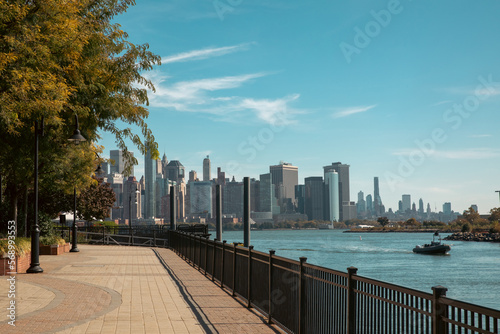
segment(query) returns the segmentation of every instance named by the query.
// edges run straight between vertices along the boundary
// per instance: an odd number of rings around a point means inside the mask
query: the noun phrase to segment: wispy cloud
[[[346,117],[359,113],[365,112],[374,108],[377,105],[372,105],[368,106],[360,106],[347,108],[339,110],[333,114],[334,119],[335,118],[339,118]]]
[[[190,51],[169,56],[162,58],[162,64],[178,62],[183,62],[190,61],[208,59],[206,58],[216,57],[240,51],[247,50],[251,45],[256,43],[244,43],[238,45],[222,47],[214,48],[208,48],[197,50]]]
[[[177,82],[169,84],[167,79],[171,79],[154,73],[147,77],[154,82],[156,93],[150,96],[150,106],[173,109],[182,112],[193,112],[209,114],[216,116],[215,120],[231,122],[248,121],[248,115],[255,115],[257,121],[274,125],[289,125],[294,123],[293,115],[304,113],[294,108],[290,105],[300,98],[300,94],[293,94],[288,96],[268,99],[258,99],[227,94],[223,95],[224,91],[240,88],[256,79],[264,77],[269,73],[261,72],[234,76],[230,76]]]
[[[246,98],[241,101],[240,106],[243,109],[248,109],[254,111],[259,120],[272,125],[288,125],[294,123],[291,119],[291,115],[297,114],[301,112],[291,108],[290,103],[297,100],[300,96],[299,93],[285,97],[272,100],[268,99],[256,99]]]
[[[500,149],[484,148],[472,148],[474,149],[454,150],[431,150],[424,152],[427,156],[436,158],[458,160],[473,160],[488,159],[493,158],[500,157]],[[416,149],[402,149],[394,152],[393,151],[393,155],[402,156],[409,156],[420,150]]]
[[[467,136],[470,138],[488,138],[493,136],[490,134],[475,134],[477,135],[473,135]]]
[[[431,105],[432,106],[440,106],[440,105],[452,103],[454,101],[448,100],[443,100],[445,101],[440,101]]]

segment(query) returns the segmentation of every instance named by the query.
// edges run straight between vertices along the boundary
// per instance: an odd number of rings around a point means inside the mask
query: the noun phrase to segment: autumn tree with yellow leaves
[[[124,151],[128,168],[137,163],[128,150],[125,141],[130,139],[143,155],[148,149],[155,158],[159,155],[154,138],[146,123],[148,99],[147,90],[155,91],[152,83],[140,74],[160,63],[160,57],[150,52],[147,44],[137,45],[130,43],[127,35],[114,20],[136,2],[132,0],[2,0],[0,4],[0,172],[3,182],[3,204],[0,218],[3,224],[8,220],[25,219],[32,205],[28,200],[33,190],[35,121],[44,120],[44,136],[40,139],[39,156],[40,189],[42,193],[71,193],[73,187],[82,188],[88,187],[92,181],[91,175],[97,164],[96,155],[102,149],[95,144],[103,130],[115,136],[118,148]],[[79,119],[80,130],[87,141],[77,146],[71,145],[67,140],[73,132],[75,114]],[[131,126],[141,129],[139,134],[132,131]]]

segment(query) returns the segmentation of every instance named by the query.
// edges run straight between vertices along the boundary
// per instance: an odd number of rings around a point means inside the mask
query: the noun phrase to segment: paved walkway
[[[9,284],[6,276],[0,277],[0,333],[167,333],[280,333],[275,327],[267,325],[261,315],[245,307],[168,249],[114,246],[79,245],[80,253],[67,253],[57,256],[39,256],[44,273],[38,274],[20,274],[16,276],[16,327],[9,325],[6,320],[9,303]]]

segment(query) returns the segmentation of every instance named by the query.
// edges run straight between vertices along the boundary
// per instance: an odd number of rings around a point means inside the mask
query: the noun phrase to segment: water
[[[255,250],[266,252],[274,248],[276,255],[298,260],[302,256],[307,257],[307,262],[313,264],[345,272],[347,267],[353,266],[358,268],[358,275],[391,283],[410,288],[432,293],[431,287],[441,285],[448,288],[447,297],[500,310],[500,243],[447,241],[452,246],[449,255],[431,255],[413,254],[412,249],[418,244],[429,243],[432,239],[432,233],[343,233],[339,230],[267,230],[265,231],[251,231],[251,243]],[[223,233],[223,239],[229,243],[243,241],[243,231],[229,231]],[[448,234],[442,234],[443,238]]]

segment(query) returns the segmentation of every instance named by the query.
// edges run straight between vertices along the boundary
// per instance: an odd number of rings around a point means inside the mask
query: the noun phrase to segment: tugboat
[[[433,236],[433,241],[429,244],[421,245],[417,245],[413,250],[414,253],[427,254],[445,254],[451,250],[451,248],[449,245],[441,243],[441,238],[438,231],[436,231]]]

